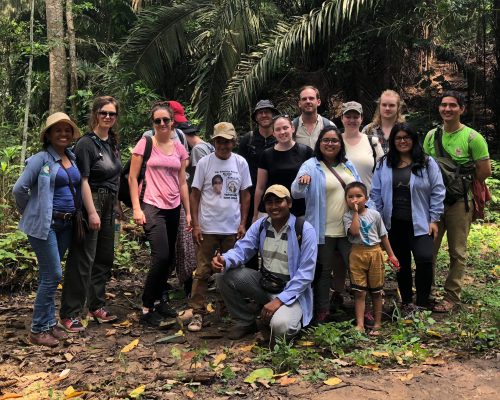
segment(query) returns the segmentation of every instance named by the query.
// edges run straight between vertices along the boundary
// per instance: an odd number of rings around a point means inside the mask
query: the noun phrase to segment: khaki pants
[[[465,206],[463,201],[458,201],[451,206],[445,205],[444,213],[438,225],[439,229],[435,244],[433,263],[435,267],[438,252],[445,232],[447,233],[448,244],[448,248],[450,259],[450,265],[448,275],[444,286],[446,299],[455,303],[460,302],[460,296],[463,279],[465,272],[467,244],[467,240],[473,216],[473,203],[470,201],[469,213],[465,211]]]
[[[197,258],[197,266],[193,276],[193,283],[191,295],[191,299],[189,301],[189,306],[193,308],[193,312],[202,314],[206,313],[205,303],[208,290],[208,281],[212,273],[211,262],[216,250],[219,249],[221,254],[233,248],[236,240],[236,234],[229,235],[209,234],[203,234],[203,240],[197,248],[196,254]]]

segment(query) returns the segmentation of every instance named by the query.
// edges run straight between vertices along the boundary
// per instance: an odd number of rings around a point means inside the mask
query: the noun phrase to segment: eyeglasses
[[[403,136],[401,137],[395,137],[395,142],[404,142],[402,141],[407,142],[412,141],[412,138],[409,136]]]
[[[326,144],[336,144],[340,143],[340,140],[336,138],[322,138],[321,141],[321,143]]]
[[[98,114],[103,117],[115,118],[117,116],[117,112],[100,111],[99,110]]]
[[[163,117],[161,118],[157,118],[153,120],[154,124],[157,125],[161,125],[162,122],[167,125],[171,122],[171,118]]]

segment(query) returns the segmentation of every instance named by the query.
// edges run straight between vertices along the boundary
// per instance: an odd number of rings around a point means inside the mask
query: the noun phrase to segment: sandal
[[[373,329],[369,331],[368,335],[374,337],[380,336],[381,334],[380,330],[378,329]]]
[[[188,325],[188,331],[193,332],[200,332],[203,326],[203,318],[201,314],[194,314],[192,318],[190,323]]]
[[[446,299],[444,299],[440,302],[435,304],[432,310],[433,312],[440,313],[449,313],[453,311],[458,305]]]

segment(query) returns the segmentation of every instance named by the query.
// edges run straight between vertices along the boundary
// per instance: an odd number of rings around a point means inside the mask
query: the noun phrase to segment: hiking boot
[[[111,314],[106,310],[102,307],[94,311],[89,311],[87,319],[93,319],[98,323],[104,323],[111,322],[117,320],[118,316]]]
[[[51,335],[55,338],[59,340],[64,340],[68,338],[69,337],[65,330],[56,325],[54,325],[49,331]]]
[[[50,331],[47,331],[38,333],[30,332],[29,339],[32,344],[37,345],[41,345],[51,347],[56,347],[59,343],[58,339],[51,335]]]
[[[79,317],[75,318],[71,318],[61,319],[59,323],[58,322],[58,326],[64,330],[69,333],[76,333],[84,331],[85,329]]]
[[[201,314],[194,314],[192,318],[190,323],[188,325],[188,330],[192,332],[200,332],[203,326],[203,318]]]
[[[155,311],[156,311],[162,316],[168,318],[173,318],[177,317],[178,314],[176,310],[171,306],[169,301],[167,300],[162,299],[162,301],[157,305],[159,306],[155,306]]]
[[[140,324],[146,326],[157,328],[161,327],[160,326],[164,321],[163,317],[155,310],[144,314],[140,317]]]
[[[242,338],[247,335],[252,334],[257,332],[258,330],[257,324],[255,322],[249,325],[234,325],[230,330],[228,333],[227,337],[232,340],[238,340]]]

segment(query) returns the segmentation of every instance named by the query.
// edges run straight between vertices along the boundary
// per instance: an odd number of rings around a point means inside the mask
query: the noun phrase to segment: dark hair
[[[457,102],[460,107],[465,107],[465,99],[464,95],[460,92],[453,90],[449,90],[451,91],[446,91],[441,95],[439,99],[439,103],[441,103],[444,97],[451,97],[455,98]]]
[[[272,117],[272,126],[274,131],[274,126],[276,121],[283,118],[284,119],[288,120],[292,128],[294,128],[293,120],[292,119],[290,115],[286,114],[279,114]]]
[[[223,177],[221,175],[217,174],[218,175],[214,175],[212,179],[212,185],[216,184],[218,180],[221,183],[223,183]]]
[[[340,141],[340,150],[335,160],[339,163],[344,163],[347,161],[345,149],[345,146],[342,135],[339,129],[334,126],[330,125],[323,128],[320,132],[314,148],[314,155],[319,161],[323,161],[324,159],[323,155],[320,150],[320,146],[322,138],[324,137],[326,133],[332,131],[336,133]]]
[[[412,141],[412,148],[411,152],[412,162],[411,171],[416,175],[422,176],[421,169],[427,166],[428,158],[424,152],[417,133],[409,123],[397,123],[391,130],[389,138],[389,148],[388,152],[384,157],[387,161],[387,165],[392,168],[396,168],[400,161],[400,154],[395,145],[395,137],[398,132],[402,131],[408,134]],[[380,160],[381,164],[383,159]]]
[[[112,104],[115,108],[117,113],[117,119],[119,115],[119,105],[116,99],[111,96],[100,96],[95,99],[92,107],[91,112],[89,123],[90,130],[93,130],[98,124],[98,114],[102,107],[108,104]],[[109,137],[109,142],[113,150],[117,153],[120,139],[117,130],[117,120],[113,127],[108,131]]]
[[[345,198],[347,198],[348,191],[353,188],[357,188],[361,189],[366,198],[368,198],[368,191],[366,185],[363,183],[358,181],[354,181],[346,185],[345,189]]]
[[[154,117],[154,113],[159,110],[162,109],[166,110],[169,114],[170,119],[173,121],[174,119],[174,112],[172,108],[170,106],[168,101],[158,101],[153,104],[150,113],[150,120],[153,121]]]
[[[47,136],[47,134],[49,134],[50,133],[53,126],[50,126],[45,132],[43,138],[42,148],[45,150],[47,150],[51,143]],[[73,127],[69,124],[67,125],[71,126],[71,128],[74,136],[74,131]]]
[[[320,99],[320,95],[319,91],[315,86],[309,85],[305,85],[301,87],[299,91],[299,99],[300,101],[302,91],[307,90],[305,89],[310,89],[314,90],[316,94],[316,98],[319,99]]]

